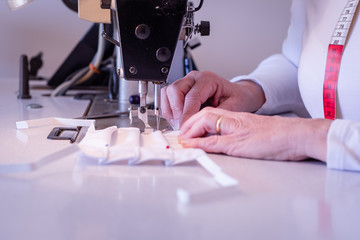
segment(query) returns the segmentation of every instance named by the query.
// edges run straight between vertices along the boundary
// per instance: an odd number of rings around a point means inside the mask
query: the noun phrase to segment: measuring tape
[[[328,49],[327,59],[326,64],[325,77],[323,89],[323,97],[324,115],[326,119],[334,120],[336,116],[336,97],[337,85],[342,57],[345,45],[350,28],[356,11],[358,6],[359,0],[349,0],[346,5],[338,21],[330,42]]]

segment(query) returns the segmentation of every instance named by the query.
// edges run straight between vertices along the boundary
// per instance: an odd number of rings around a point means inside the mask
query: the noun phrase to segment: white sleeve
[[[347,120],[335,120],[332,124],[329,131],[327,139],[327,167],[333,169],[343,170],[360,171],[360,123]]]
[[[297,80],[298,80],[298,64],[300,56],[302,43],[302,33],[305,22],[305,12],[304,1],[300,0],[293,0],[291,11],[291,22],[288,31],[288,35],[283,44],[282,50],[282,54],[273,55],[261,62],[259,66],[250,75],[236,77],[230,81],[234,82],[244,80],[252,80],[261,86],[265,94],[266,101],[264,105],[259,109],[257,113],[270,115],[288,112],[295,112],[298,116],[305,117],[309,117],[301,98]]]

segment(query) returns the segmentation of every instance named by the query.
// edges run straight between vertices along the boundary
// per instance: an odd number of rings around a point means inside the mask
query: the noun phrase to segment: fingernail
[[[170,119],[169,122],[171,126],[175,131],[180,129],[180,124],[179,120]]]
[[[184,140],[182,141],[181,142],[182,147],[187,148],[191,148],[191,146],[188,141]]]

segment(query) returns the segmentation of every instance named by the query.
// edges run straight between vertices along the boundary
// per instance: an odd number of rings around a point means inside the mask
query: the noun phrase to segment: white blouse
[[[282,54],[273,55],[262,62],[253,73],[248,76],[235,77],[232,81],[237,81],[250,78],[262,86],[266,97],[266,102],[258,112],[260,114],[277,114],[291,111],[302,117],[324,118],[323,107],[323,87],[328,46],[335,27],[348,0],[293,0],[291,11],[292,15],[288,35],[283,44]],[[355,16],[353,23],[343,55],[339,76],[337,94],[336,119],[331,125],[327,141],[327,167],[335,169],[360,171],[360,108],[358,99],[360,88],[360,23],[359,17]]]

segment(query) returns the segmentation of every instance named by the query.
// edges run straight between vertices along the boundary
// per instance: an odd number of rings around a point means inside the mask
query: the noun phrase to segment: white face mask
[[[29,3],[33,1],[34,0],[5,0],[8,6],[11,10],[16,10],[27,5]]]

